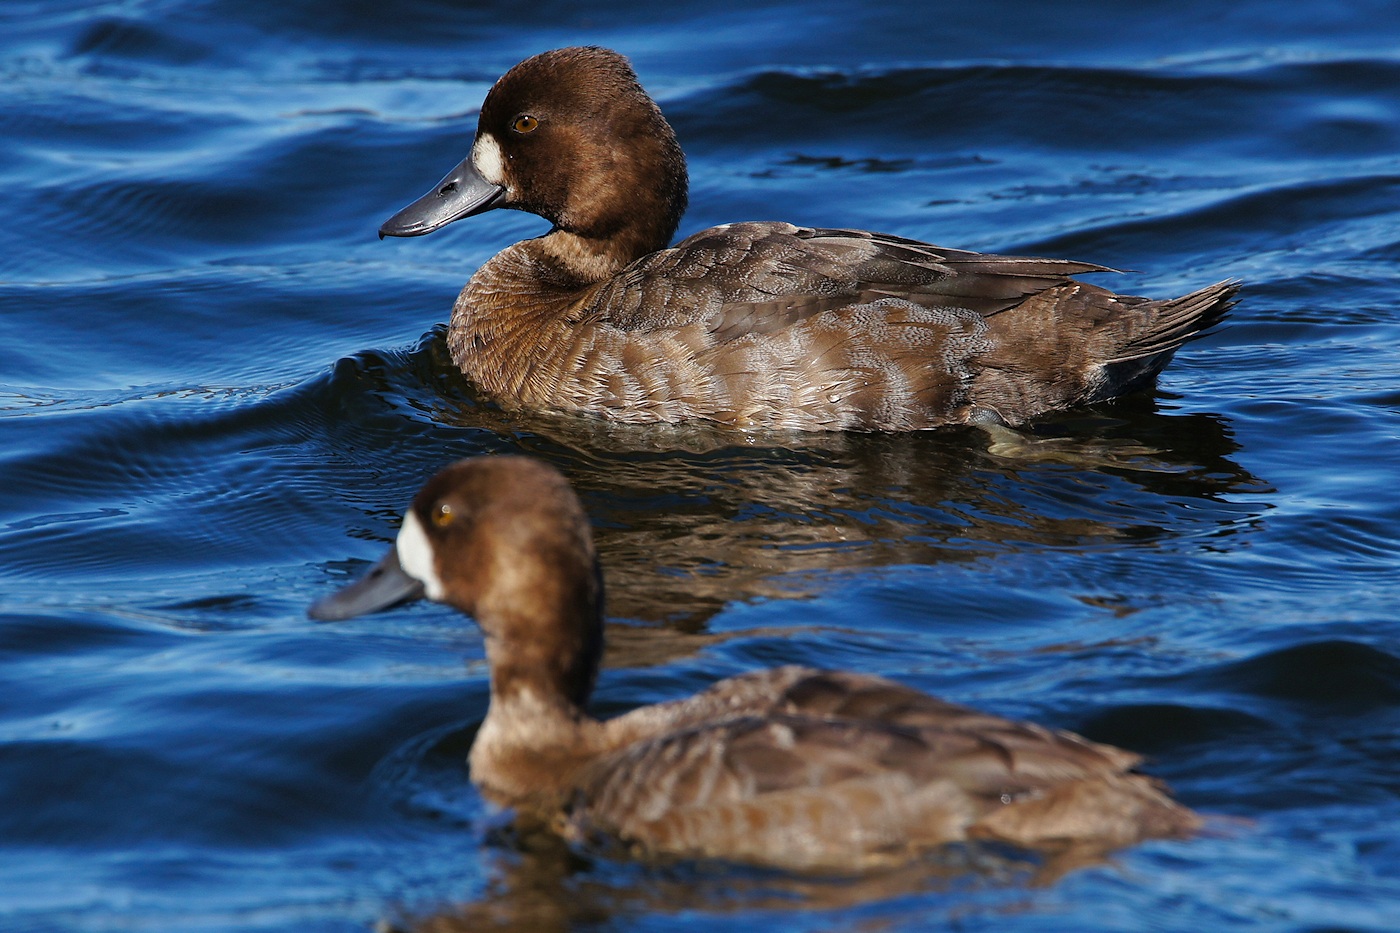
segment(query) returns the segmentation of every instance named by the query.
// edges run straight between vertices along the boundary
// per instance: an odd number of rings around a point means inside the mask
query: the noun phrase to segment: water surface
[[[1394,482],[1400,446],[1400,11],[1387,3],[895,4],[481,4],[158,0],[97,3],[12,1],[0,7],[0,653],[0,926],[7,930],[353,930],[441,913],[462,929],[729,930],[736,924],[803,930],[1393,930],[1400,922],[1400,500]],[[506,67],[544,47],[602,43],[628,54],[676,127],[692,163],[692,205],[680,233],[743,218],[866,227],[958,247],[1064,256],[1132,271],[1105,284],[1158,297],[1236,276],[1248,291],[1230,326],[1182,351],[1155,392],[1055,418],[1010,439],[957,430],[902,436],[740,436],[696,430],[642,430],[500,412],[450,369],[440,323],[473,268],[510,240],[544,231],[538,218],[498,211],[421,240],[377,242],[375,228],[463,156],[482,94]],[[961,853],[862,883],[711,867],[630,865],[517,839],[471,788],[463,759],[486,705],[481,637],[446,608],[425,604],[332,627],[307,622],[304,609],[381,553],[417,485],[451,458],[490,452],[537,454],[568,473],[592,514],[610,585],[610,652],[594,705],[601,715],[686,694],[728,674],[794,661],[878,673],[1009,716],[1032,718],[1142,751],[1185,802],[1214,816],[1209,833],[1193,841],[1150,843],[1046,885],[1013,853]]]

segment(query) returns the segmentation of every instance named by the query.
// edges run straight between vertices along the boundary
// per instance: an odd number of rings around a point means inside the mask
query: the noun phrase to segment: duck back
[[[727,680],[674,709],[677,720],[652,707],[656,736],[645,740],[631,733],[619,752],[595,762],[581,779],[568,825],[579,840],[616,839],[638,855],[726,858],[803,870],[861,870],[906,862],[913,853],[952,842],[994,840],[1029,848],[1107,851],[1152,836],[1184,836],[1199,827],[1199,817],[1170,799],[1153,779],[1132,772],[1137,755],[1064,732],[1007,720],[943,701],[879,677],[788,667]]]

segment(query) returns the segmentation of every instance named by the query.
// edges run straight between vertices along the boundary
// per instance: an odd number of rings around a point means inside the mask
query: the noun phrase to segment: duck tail
[[[1154,375],[1170,358],[1171,354],[1188,342],[1206,335],[1210,329],[1220,323],[1237,303],[1241,284],[1236,280],[1226,280],[1203,288],[1178,298],[1145,303],[1139,311],[1151,313],[1151,324],[1135,332],[1121,347],[1117,354],[1102,363],[1107,367],[1155,358],[1148,370]]]

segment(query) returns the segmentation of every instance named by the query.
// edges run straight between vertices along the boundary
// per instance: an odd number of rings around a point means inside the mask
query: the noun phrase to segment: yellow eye
[[[538,127],[539,123],[538,119],[531,115],[523,114],[516,117],[512,124],[513,130],[521,134],[527,134],[534,131]]]
[[[440,527],[444,527],[452,523],[455,517],[454,512],[450,504],[446,503],[440,503],[433,512],[432,519],[435,526]]]

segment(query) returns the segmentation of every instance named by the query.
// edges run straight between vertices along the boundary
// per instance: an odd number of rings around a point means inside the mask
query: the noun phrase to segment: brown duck
[[[1111,270],[1085,262],[979,254],[866,231],[805,228],[779,222],[739,222],[704,230],[667,249],[688,201],[685,159],[671,128],[622,55],[587,46],[546,52],[521,62],[498,80],[483,102],[472,151],[435,189],[385,222],[379,235],[417,236],[494,207],[529,211],[554,224],[548,234],[507,247],[475,272],[455,303],[447,339],[454,361],[478,387],[508,407],[586,412],[632,423],[708,420],[737,428],[908,430],[951,424],[1018,424],[1048,412],[1107,399],[1149,385],[1180,346],[1220,320],[1233,304],[1238,285],[1226,281],[1170,301],[1121,296],[1069,276]]]
[[[880,677],[788,666],[733,677],[690,698],[644,707],[606,721],[595,720],[585,710],[603,648],[603,586],[587,519],[568,482],[549,465],[517,456],[460,461],[428,481],[407,511],[394,548],[360,581],[312,606],[314,619],[344,619],[424,594],[473,616],[484,635],[491,682],[489,708],[470,752],[471,777],[488,797],[576,842],[612,842],[641,857],[714,858],[803,870],[855,871],[905,862],[926,850],[960,840],[991,840],[1082,857],[1149,838],[1188,836],[1201,822],[1193,812],[1171,800],[1155,780],[1133,772],[1139,756],[1070,733],[1007,720],[943,701]]]

